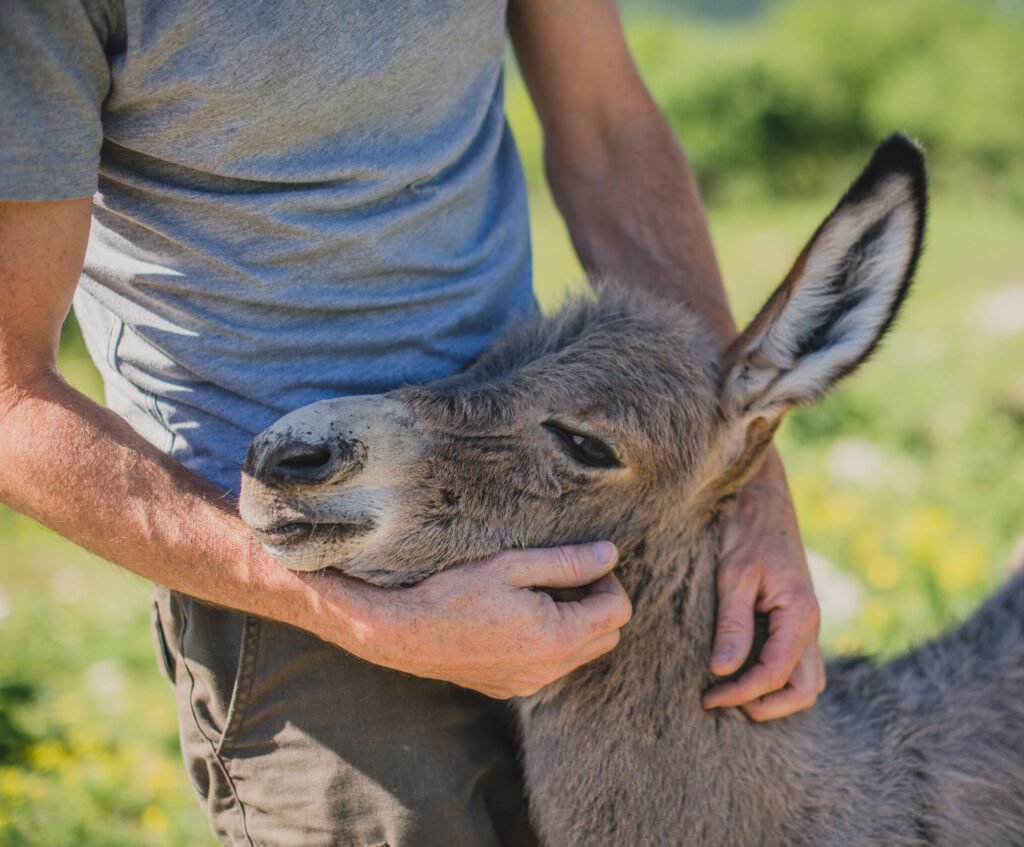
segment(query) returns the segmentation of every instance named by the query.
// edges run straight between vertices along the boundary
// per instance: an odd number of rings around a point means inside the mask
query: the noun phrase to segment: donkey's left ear
[[[905,137],[894,134],[877,148],[870,162],[802,252],[788,276],[729,351],[722,392],[723,408],[727,417],[776,423],[788,408],[816,400],[869,356],[891,323],[909,287],[921,250],[926,210],[926,178],[921,148]]]

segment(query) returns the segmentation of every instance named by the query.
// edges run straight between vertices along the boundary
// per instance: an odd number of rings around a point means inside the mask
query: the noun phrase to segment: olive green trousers
[[[159,587],[153,597],[154,630],[159,658],[176,691],[182,752],[196,793],[222,844],[277,847],[313,847],[333,845],[408,847],[513,845],[524,847],[537,844],[528,822],[517,761],[514,725],[506,705],[441,682],[420,679],[365,663],[295,628],[215,608]]]

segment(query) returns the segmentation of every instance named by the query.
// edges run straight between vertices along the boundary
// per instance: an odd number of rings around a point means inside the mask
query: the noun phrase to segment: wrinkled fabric
[[[151,442],[226,489],[237,493],[239,468],[250,437],[296,407],[327,397],[378,392],[460,370],[509,326],[533,312],[525,187],[503,111],[502,82],[505,3],[491,1],[217,3],[206,1],[5,0],[0,9],[0,198],[52,200],[95,193],[92,234],[75,306],[91,352],[104,378],[108,403]]]
[[[393,672],[358,660],[297,629],[213,608],[164,589],[155,590],[153,606],[154,631],[164,669],[177,691],[182,749],[193,784],[218,838],[225,844],[276,847],[334,847],[338,845],[408,847],[536,847],[522,795],[513,718],[507,705],[446,684]]]

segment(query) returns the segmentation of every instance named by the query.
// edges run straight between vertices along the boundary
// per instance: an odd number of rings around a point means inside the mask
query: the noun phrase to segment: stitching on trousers
[[[194,703],[195,685],[195,678],[185,658],[184,641],[189,624],[189,615],[182,615],[183,620],[179,642],[179,653],[183,659],[181,663],[189,677],[189,707],[195,726],[210,748],[211,755],[222,774],[229,788],[235,805],[240,813],[243,833],[250,847],[256,846],[248,830],[246,812],[238,794],[234,781],[218,751],[218,746],[206,732],[201,723],[196,712]]]
[[[225,719],[225,726],[215,750],[219,756],[223,756],[226,747],[230,746],[241,726],[247,713],[251,699],[253,678],[256,670],[256,648],[262,628],[258,619],[248,615],[243,615],[243,629],[240,648],[241,656],[235,683],[235,695],[230,704],[228,713]]]

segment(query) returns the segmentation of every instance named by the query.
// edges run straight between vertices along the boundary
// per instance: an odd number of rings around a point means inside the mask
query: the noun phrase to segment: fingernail
[[[734,647],[729,646],[718,649],[714,652],[711,659],[712,665],[720,665],[728,662],[732,657],[734,653]]]
[[[617,552],[616,548],[611,542],[601,541],[591,545],[591,551],[598,563],[603,565],[611,563],[615,559]]]

